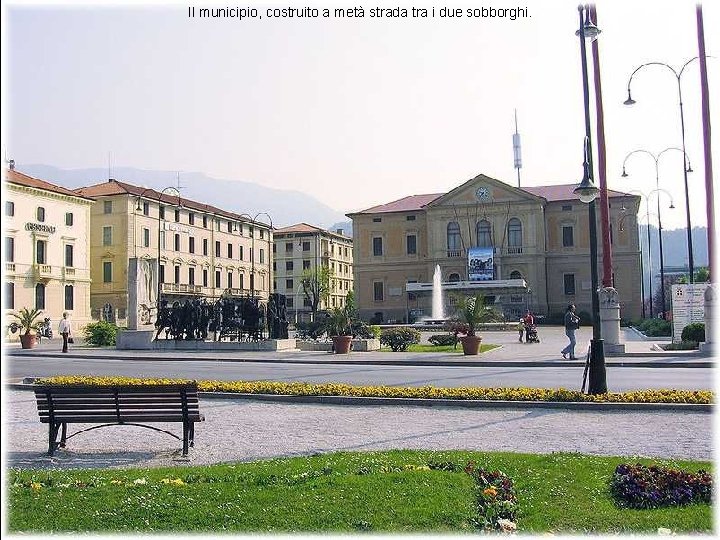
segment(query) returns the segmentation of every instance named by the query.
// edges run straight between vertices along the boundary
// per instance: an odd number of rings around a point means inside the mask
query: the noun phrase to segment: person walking
[[[522,318],[521,318],[516,328],[516,329],[519,333],[519,342],[521,342],[522,344],[523,339],[523,335],[525,331],[525,325]]]
[[[59,326],[59,332],[63,338],[63,345],[62,352],[67,354],[68,350],[68,343],[71,336],[71,326],[68,312],[63,312],[63,317],[60,321]]]
[[[571,304],[567,307],[564,319],[565,330],[566,334],[569,339],[569,344],[560,352],[565,360],[568,356],[572,360],[577,359],[574,352],[576,343],[575,333],[579,326],[580,318],[575,313],[576,308],[574,304]]]

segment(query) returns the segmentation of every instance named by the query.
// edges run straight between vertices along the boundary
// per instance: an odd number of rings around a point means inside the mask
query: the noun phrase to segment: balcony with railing
[[[16,266],[14,262],[6,262],[5,265],[5,269],[7,273],[13,273],[13,275],[16,271]]]
[[[165,283],[161,283],[161,292],[168,294],[178,294],[203,295],[203,287],[200,285],[183,284]]]

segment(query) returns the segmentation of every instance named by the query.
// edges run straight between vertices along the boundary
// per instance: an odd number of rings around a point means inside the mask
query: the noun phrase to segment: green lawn
[[[452,345],[442,346],[437,346],[429,344],[413,344],[408,347],[408,352],[421,352],[425,353],[430,352],[445,352],[462,354],[463,352],[462,346],[459,342],[455,349]],[[481,344],[479,352],[482,353],[498,347],[498,345],[490,344]],[[382,347],[380,351],[387,352],[391,352],[390,347]]]
[[[169,531],[230,532],[473,532],[475,512],[472,477],[464,473],[412,468],[425,466],[429,463],[450,461],[464,466],[469,460],[486,469],[500,469],[514,481],[519,507],[517,522],[519,533],[655,533],[660,526],[680,533],[712,531],[712,512],[709,504],[651,510],[633,510],[617,507],[608,492],[608,481],[616,465],[627,459],[569,454],[534,455],[507,453],[392,451],[373,453],[337,453],[304,458],[280,459],[253,463],[162,469],[43,471],[8,471],[8,529],[12,533]],[[628,460],[662,464],[694,471],[713,468],[709,462]],[[182,479],[182,484],[166,483],[175,479]]]

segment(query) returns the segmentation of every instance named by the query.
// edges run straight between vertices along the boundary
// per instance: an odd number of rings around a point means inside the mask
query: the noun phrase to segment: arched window
[[[477,223],[476,232],[477,230],[477,247],[492,247],[491,227],[490,223],[486,220],[482,220]]]
[[[510,273],[510,279],[522,279],[522,276],[520,272],[516,270]]]
[[[45,310],[45,285],[41,283],[38,283],[35,288],[35,308],[41,310]]]
[[[460,226],[457,222],[450,222],[447,227],[447,250],[461,250]]]
[[[448,277],[448,281],[451,282],[459,282],[460,280],[460,275],[457,273],[451,273]]]
[[[508,227],[508,246],[512,248],[522,248],[522,224],[518,218],[511,218],[508,222],[507,229]]]

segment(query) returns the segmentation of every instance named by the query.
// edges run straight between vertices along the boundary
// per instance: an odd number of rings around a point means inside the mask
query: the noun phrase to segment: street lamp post
[[[251,267],[250,284],[251,296],[255,297],[255,261],[256,257],[255,248],[255,226],[257,222],[257,218],[262,215],[264,215],[270,220],[270,227],[268,233],[268,266],[270,269],[270,257],[271,243],[272,241],[270,236],[271,232],[274,228],[273,222],[271,216],[265,212],[258,212],[251,218],[248,214],[242,213],[237,215],[240,217],[245,217],[250,220],[251,234]],[[268,289],[270,294],[272,291],[272,274],[269,277]]]
[[[643,253],[641,247],[639,227],[638,228],[638,246],[640,250],[640,272],[641,280],[640,282],[641,290],[642,318],[645,319],[646,317],[645,298],[644,283],[644,270]],[[623,224],[626,218],[631,217],[635,217],[631,214],[626,214],[620,219],[619,226],[620,232],[624,231]],[[652,277],[652,266],[651,261],[648,255],[648,262],[650,270],[650,274]],[[648,232],[648,253],[650,249],[649,242],[649,229]],[[650,285],[651,288],[651,282]]]
[[[588,74],[585,37],[594,39],[600,32],[590,19],[588,8],[581,5],[578,7],[579,21],[579,28],[576,34],[579,38],[580,44],[585,125],[584,156],[583,166],[584,172],[582,181],[574,190],[582,202],[589,204],[590,261],[591,267],[591,295],[593,327],[593,335],[590,348],[588,388],[588,394],[601,394],[607,392],[607,386],[604,351],[604,344],[602,339],[599,312],[598,282],[597,225],[595,200],[599,193],[599,188],[593,183],[593,172],[589,99]]]
[[[649,62],[641,65],[634,70],[630,76],[627,85],[628,97],[624,104],[630,106],[636,104],[631,95],[631,85],[633,78],[637,72],[648,66],[661,66],[667,68],[676,78],[677,84],[681,130],[682,150],[685,157],[683,164],[683,173],[685,196],[688,258],[689,274],[689,283],[694,283],[694,272],[693,249],[691,221],[689,200],[688,175],[692,170],[686,152],[684,116],[681,83],[681,79],[686,67],[699,57],[694,57],[689,60],[678,70],[663,62]]]

